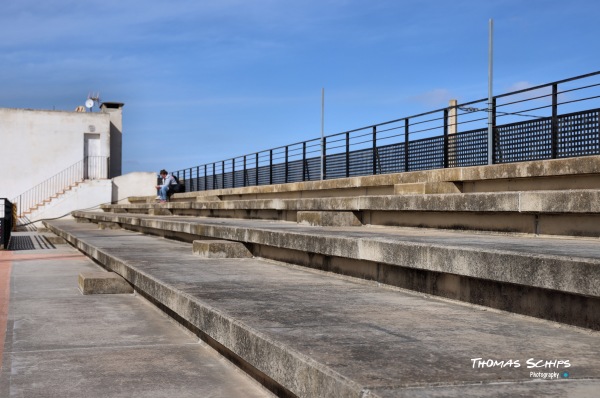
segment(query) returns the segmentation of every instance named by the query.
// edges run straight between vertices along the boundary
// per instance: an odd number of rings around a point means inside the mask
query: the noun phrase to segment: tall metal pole
[[[324,176],[324,159],[325,155],[324,138],[324,88],[322,88],[321,114],[321,174],[320,179],[323,180]]]
[[[493,114],[492,110],[493,102],[493,19],[489,19],[489,41],[488,64],[488,163],[490,166],[493,162]]]

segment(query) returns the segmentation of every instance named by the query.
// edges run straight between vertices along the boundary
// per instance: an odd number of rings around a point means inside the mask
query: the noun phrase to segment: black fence
[[[491,119],[492,141],[492,160],[493,164],[593,155],[600,154],[600,71],[588,74],[495,96],[489,105],[487,99],[483,99],[340,133],[255,153],[181,170],[174,172],[185,186],[186,192],[194,191],[296,182],[444,168],[484,165],[488,163],[488,133]]]
[[[7,249],[11,235],[13,227],[13,204],[5,198],[0,198],[0,249]]]

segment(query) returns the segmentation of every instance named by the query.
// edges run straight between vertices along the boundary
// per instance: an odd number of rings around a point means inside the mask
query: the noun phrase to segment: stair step
[[[400,287],[506,310],[596,329],[600,329],[600,311],[593,310],[600,304],[600,246],[594,238],[567,238],[488,234],[437,230],[419,230],[411,228],[357,227],[313,227],[284,222],[231,219],[169,217],[86,212],[77,211],[72,213],[76,220],[117,223],[123,227],[157,235],[181,239],[189,242],[206,237],[242,242],[251,246],[254,255],[354,276]],[[560,304],[561,300],[571,300],[584,307],[578,313]],[[531,297],[548,303],[544,306],[531,306]]]
[[[485,396],[498,394],[499,389],[508,396],[523,395],[562,395],[566,383],[533,383],[526,361],[562,361],[540,371],[561,373],[566,370],[575,377],[568,379],[569,388],[590,391],[599,387],[600,356],[594,348],[600,346],[600,335],[581,329],[513,315],[403,291],[380,287],[375,284],[336,277],[329,274],[305,270],[256,258],[238,259],[201,259],[192,253],[191,245],[120,230],[98,230],[94,224],[69,221],[52,221],[46,223],[53,231],[112,271],[124,276],[136,289],[200,335],[207,342],[237,362],[272,380],[286,390],[300,397],[347,396]],[[520,366],[486,367],[485,362],[509,360],[519,361]],[[501,378],[501,383],[488,383]]]

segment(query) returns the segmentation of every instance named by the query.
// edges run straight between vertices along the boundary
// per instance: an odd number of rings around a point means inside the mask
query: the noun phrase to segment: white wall
[[[147,196],[156,195],[157,174],[152,172],[133,172],[120,176],[113,179],[113,190],[112,199],[113,203],[120,202],[129,197],[134,196]]]
[[[13,198],[83,159],[84,147],[84,133],[90,133],[100,134],[100,146],[101,156],[110,157],[110,118],[109,114],[99,112],[89,113],[0,108],[0,167],[2,171],[0,175],[0,197]]]

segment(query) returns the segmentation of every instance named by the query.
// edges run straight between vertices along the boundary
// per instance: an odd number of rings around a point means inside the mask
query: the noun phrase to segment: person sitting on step
[[[162,179],[162,184],[155,186],[158,191],[158,195],[156,199],[160,201],[160,203],[166,203],[170,191],[174,191],[176,186],[178,185],[176,180],[174,176],[170,174],[164,169],[160,170],[160,175]]]

